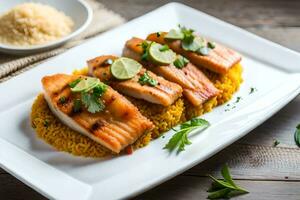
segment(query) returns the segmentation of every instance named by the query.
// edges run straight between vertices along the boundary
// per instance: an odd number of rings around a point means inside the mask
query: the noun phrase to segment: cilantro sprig
[[[80,93],[81,95],[80,99],[75,99],[73,102],[73,112],[80,112],[82,109],[82,105],[86,108],[88,112],[93,113],[95,113],[103,110],[105,107],[104,103],[101,101],[100,97],[103,95],[107,88],[107,86],[99,81],[98,79],[92,78],[87,78],[83,79],[77,79],[69,84],[73,93]],[[81,83],[82,80],[85,83]],[[82,87],[78,87],[79,84]]]
[[[209,176],[213,181],[211,186],[207,192],[209,192],[207,199],[227,199],[235,196],[244,194],[249,193],[248,191],[242,188],[235,183],[234,182],[230,174],[229,167],[226,165],[224,165],[221,171],[222,177],[223,175],[224,180],[217,179],[214,177],[210,175]]]
[[[92,92],[82,92],[81,96],[81,100],[83,104],[87,109],[90,113],[95,113],[101,111],[105,108],[105,106],[102,101],[99,100],[99,99],[102,95],[106,89],[106,87],[102,87],[105,85],[103,84],[104,85],[99,85],[94,88]]]
[[[141,75],[138,81],[141,85],[146,85],[146,84],[150,86],[154,86],[153,87],[157,85],[158,83],[158,81],[154,79],[149,75],[147,71],[146,70],[142,76]]]
[[[179,55],[175,61],[173,63],[176,68],[181,69],[186,66],[189,62],[190,61],[186,58],[180,55]]]
[[[172,29],[165,35],[165,39],[168,40],[181,40],[181,46],[184,50],[194,52],[200,55],[205,56],[209,55],[209,52],[215,48],[216,48],[216,44],[213,42],[209,42],[211,41],[206,42],[203,38],[194,34],[194,30],[193,29],[189,29],[183,26],[178,25],[179,29],[179,30]]]
[[[174,130],[178,132],[176,132],[165,146],[164,149],[169,149],[167,150],[172,151],[178,147],[177,153],[178,151],[178,153],[185,150],[185,145],[189,145],[192,143],[191,142],[188,138],[188,134],[193,131],[193,130],[198,129],[204,130],[205,129],[210,125],[209,122],[203,119],[198,118],[194,118],[182,124],[181,125],[179,130]]]

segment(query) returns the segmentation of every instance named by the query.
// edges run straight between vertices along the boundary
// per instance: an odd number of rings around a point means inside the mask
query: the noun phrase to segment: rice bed
[[[168,107],[159,106],[142,100],[135,99],[128,97],[131,102],[139,108],[140,112],[154,123],[155,127],[152,131],[145,134],[141,137],[132,145],[134,149],[137,149],[146,146],[151,140],[156,138],[176,125],[192,118],[203,114],[210,111],[215,107],[224,103],[231,99],[233,94],[238,90],[240,85],[242,82],[242,66],[238,63],[225,75],[221,75],[206,71],[204,71],[209,78],[220,91],[220,93],[217,97],[213,98],[197,108],[190,104],[183,98],[179,98],[175,103]],[[37,136],[53,147],[57,150],[67,152],[77,156],[92,157],[102,157],[114,155],[116,154],[85,136],[74,131],[62,123],[53,114],[49,108],[43,94],[39,94],[32,107],[31,118],[32,127],[35,129]],[[86,68],[74,71],[74,74],[86,74],[87,72]]]

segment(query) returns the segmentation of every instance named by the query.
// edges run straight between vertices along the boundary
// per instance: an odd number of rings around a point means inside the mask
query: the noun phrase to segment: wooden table
[[[300,200],[300,149],[294,144],[293,134],[296,126],[300,121],[300,98],[299,96],[277,114],[243,138],[233,144],[208,160],[200,164],[167,182],[135,198],[136,199],[204,199],[208,196],[206,191],[211,182],[205,175],[209,173],[218,176],[222,165],[227,162],[230,167],[232,174],[237,183],[249,190],[249,194],[241,196],[235,199],[251,199],[255,200],[268,199],[289,200],[296,199]],[[300,51],[300,1],[292,0],[262,0],[258,1],[252,0],[188,0],[182,2],[193,7],[243,28],[261,36],[281,44],[295,50]],[[107,7],[119,13],[129,20],[145,13],[168,2],[167,0],[101,0]],[[19,181],[7,173],[0,169],[0,199],[43,199],[45,198]],[[273,147],[274,138],[281,142],[277,147]]]

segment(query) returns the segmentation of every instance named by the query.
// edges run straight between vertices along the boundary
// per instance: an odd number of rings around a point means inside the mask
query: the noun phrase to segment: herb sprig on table
[[[242,188],[235,183],[234,182],[230,174],[230,173],[229,169],[227,165],[224,165],[221,171],[222,177],[223,175],[224,180],[217,179],[214,177],[210,175],[209,176],[213,181],[212,185],[211,186],[207,192],[209,193],[207,198],[210,199],[223,199],[223,198],[227,199],[235,196],[244,194],[249,193],[248,191]]]
[[[209,122],[203,119],[197,118],[195,118],[182,124],[181,125],[179,129],[179,130],[172,129],[176,131],[177,131],[172,137],[169,141],[165,146],[164,149],[169,149],[167,150],[172,151],[177,148],[179,149],[177,151],[178,153],[185,150],[185,145],[190,145],[191,143],[189,139],[188,138],[188,134],[193,131],[193,130],[198,129],[204,130],[205,129],[210,125]]]

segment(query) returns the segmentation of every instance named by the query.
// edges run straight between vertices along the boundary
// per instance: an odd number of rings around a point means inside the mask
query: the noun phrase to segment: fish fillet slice
[[[155,33],[148,35],[147,40],[153,41],[162,44],[168,44],[168,45],[171,49],[177,53],[181,54],[188,58],[192,63],[199,67],[204,67],[212,71],[223,74],[226,74],[230,68],[241,61],[241,57],[240,54],[231,49],[230,49],[219,44],[217,44],[215,48],[209,52],[208,56],[203,56],[193,52],[184,50],[181,46],[181,41],[179,40],[169,40],[169,41],[164,39],[164,36],[168,33],[164,32],[159,35],[159,36]]]
[[[72,93],[68,84],[81,76],[73,75],[57,74],[50,76],[46,76],[42,79],[42,83],[44,90],[44,96],[52,112],[65,124],[76,131],[85,135],[116,153],[118,153],[127,146],[133,143],[143,134],[153,128],[153,124],[148,119],[141,115],[137,108],[124,97],[109,87],[107,89],[101,98],[105,106],[105,110],[93,114],[89,112],[84,108],[79,112],[73,112],[73,100],[80,98],[80,94]],[[60,103],[59,98],[64,96],[66,100],[65,103]]]
[[[158,66],[154,65],[151,61],[141,61],[141,55],[143,54],[143,50],[141,44],[144,40],[137,38],[132,38],[126,42],[126,44],[123,50],[123,56],[129,57],[134,59],[148,66],[148,69],[170,81],[179,84],[183,89],[183,94],[194,106],[198,106],[203,103],[217,95],[220,92],[215,87],[211,81],[195,66],[191,63],[188,63],[184,68],[180,69],[177,68],[172,64],[165,66]]]
[[[100,56],[88,61],[89,70],[89,74],[93,76],[97,77],[102,81],[108,81],[110,86],[121,93],[136,98],[145,100],[152,103],[159,104],[164,106],[168,106],[174,103],[182,94],[182,88],[177,84],[166,80],[162,77],[158,76],[151,72],[147,72],[150,76],[152,78],[158,82],[157,86],[142,85],[139,82],[139,78],[145,73],[146,69],[142,68],[136,76],[131,79],[127,80],[116,80],[112,75],[110,71],[110,65],[105,63],[109,59],[114,60],[118,58],[116,56]]]

